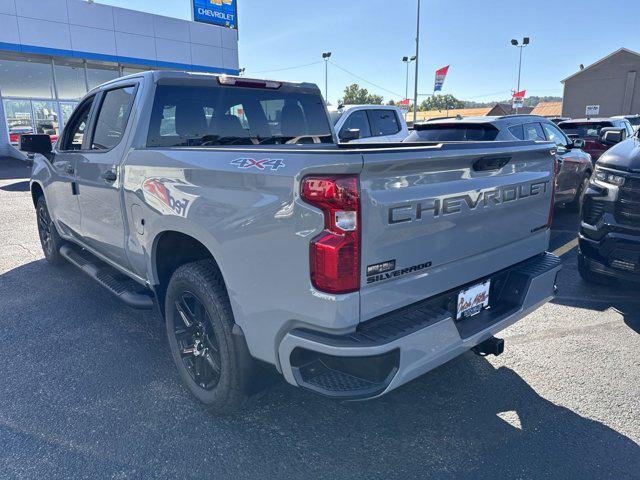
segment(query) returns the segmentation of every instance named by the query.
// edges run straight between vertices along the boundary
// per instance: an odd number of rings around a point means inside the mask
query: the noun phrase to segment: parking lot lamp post
[[[329,103],[328,102],[328,61],[332,54],[332,52],[325,52],[321,55],[325,62],[325,102]]]
[[[420,32],[420,12],[421,2],[422,1],[418,0],[417,5],[417,19],[416,36],[416,40],[415,63],[416,63],[415,70],[414,102],[413,111],[413,124],[415,125],[417,119],[418,97],[418,90],[419,68],[419,54]]]
[[[405,95],[405,99],[408,99],[409,76],[409,67],[410,63],[416,60],[416,56],[403,56],[402,61],[406,63],[406,84]]]
[[[515,38],[511,40],[511,44],[516,47],[520,49],[519,56],[519,62],[518,75],[517,88],[516,92],[520,92],[521,74],[522,58],[523,50],[530,42],[530,37],[524,37],[521,45]],[[516,106],[516,114],[518,113],[518,109]]]

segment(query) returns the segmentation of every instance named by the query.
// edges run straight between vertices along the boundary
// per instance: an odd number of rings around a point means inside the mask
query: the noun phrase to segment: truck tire
[[[40,195],[36,202],[36,210],[38,231],[41,244],[45,258],[51,265],[58,266],[63,264],[65,260],[60,253],[60,249],[65,242],[60,236],[55,225],[50,216],[44,195]]]
[[[578,270],[581,278],[587,282],[602,285],[609,285],[613,284],[616,280],[615,278],[610,276],[598,273],[591,270],[588,265],[584,260],[582,254],[578,253]]]
[[[244,406],[249,397],[245,386],[246,382],[244,365],[246,365],[248,356],[233,339],[234,320],[225,286],[213,260],[203,260],[183,265],[178,268],[169,281],[165,298],[165,315],[167,334],[171,353],[182,381],[189,391],[213,413],[222,414],[231,412]]]

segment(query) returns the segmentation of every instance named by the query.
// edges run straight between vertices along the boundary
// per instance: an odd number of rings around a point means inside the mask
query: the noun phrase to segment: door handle
[[[504,167],[508,163],[509,163],[511,159],[510,155],[505,157],[485,157],[481,158],[474,163],[473,166],[474,171],[485,171],[498,170]]]
[[[109,170],[107,171],[106,171],[101,174],[101,178],[107,182],[115,182],[117,178],[117,175],[115,171]]]

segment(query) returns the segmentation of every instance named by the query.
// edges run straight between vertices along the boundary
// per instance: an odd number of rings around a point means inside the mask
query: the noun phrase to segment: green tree
[[[339,100],[339,103],[344,105],[365,104],[382,104],[383,100],[382,96],[373,94],[369,94],[368,90],[359,86],[358,84],[352,84],[345,88],[343,98]]]
[[[459,100],[449,93],[444,95],[438,94],[429,97],[422,102],[420,106],[419,110],[442,110],[464,108],[464,102]]]

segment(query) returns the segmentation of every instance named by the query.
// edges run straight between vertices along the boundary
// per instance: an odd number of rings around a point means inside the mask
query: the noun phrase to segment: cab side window
[[[381,136],[396,135],[400,130],[400,126],[395,111],[383,109],[373,109],[368,112],[370,118],[373,131],[373,136]]]
[[[366,138],[371,137],[371,130],[366,112],[367,111],[361,110],[351,113],[345,122],[340,132],[341,134],[346,131],[350,129],[356,129],[360,130],[360,138]]]
[[[90,111],[96,96],[92,96],[78,106],[66,126],[61,144],[60,150],[65,151],[81,150],[83,145],[84,137],[88,124]]]
[[[549,124],[544,123],[542,124],[548,140],[554,143],[560,147],[566,147],[569,143],[566,137],[556,127]]]
[[[123,137],[132,107],[135,93],[135,86],[126,86],[128,87],[118,88],[105,92],[97,118],[91,145],[91,150],[107,150],[112,148],[119,144]]]

